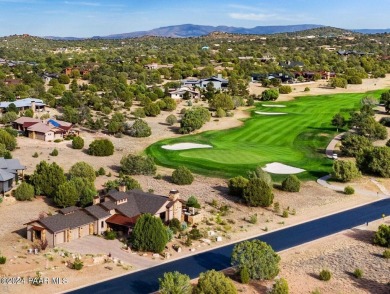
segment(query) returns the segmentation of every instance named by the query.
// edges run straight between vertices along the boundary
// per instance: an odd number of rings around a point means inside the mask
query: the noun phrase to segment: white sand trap
[[[286,107],[286,105],[276,105],[262,104],[263,107]]]
[[[166,145],[160,146],[164,149],[171,150],[186,150],[190,149],[209,148],[213,148],[211,147],[213,146],[204,144],[188,143],[179,143],[171,145]]]
[[[297,168],[280,163],[276,162],[271,163],[267,164],[266,164],[265,168],[261,168],[265,171],[270,173],[279,174],[295,174],[300,173],[306,171],[303,169]]]
[[[288,113],[273,112],[265,112],[255,111],[256,114],[269,115],[284,115]]]

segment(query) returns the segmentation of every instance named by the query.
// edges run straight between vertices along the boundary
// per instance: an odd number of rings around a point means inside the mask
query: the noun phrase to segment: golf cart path
[[[371,177],[370,181],[378,187],[379,191],[375,192],[359,188],[355,188],[355,191],[360,194],[368,196],[376,196],[382,198],[386,198],[390,197],[390,192],[386,188],[386,187],[376,180]],[[343,192],[346,185],[341,186],[339,185],[333,185],[327,182],[331,177],[331,175],[327,175],[317,179],[317,183],[324,187],[331,189],[338,192]],[[344,132],[335,136],[328,145],[325,152],[326,156],[331,159],[333,158],[334,150],[337,143],[341,141],[341,137],[342,138],[346,132]]]

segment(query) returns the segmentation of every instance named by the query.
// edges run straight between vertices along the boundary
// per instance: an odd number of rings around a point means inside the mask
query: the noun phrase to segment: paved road
[[[108,293],[112,294],[121,293],[134,293],[139,294],[146,293],[150,293],[158,290],[158,278],[162,276],[164,272],[177,271],[187,274],[192,278],[198,277],[200,273],[212,269],[221,270],[230,266],[230,257],[234,244],[232,244],[182,259],[162,264],[158,266],[137,272],[70,292],[74,294],[92,294]],[[266,242],[272,246],[276,252],[293,247],[332,234],[364,224],[378,219],[384,214],[390,216],[390,199],[385,199],[380,201],[308,222],[264,235],[254,239],[259,239]]]

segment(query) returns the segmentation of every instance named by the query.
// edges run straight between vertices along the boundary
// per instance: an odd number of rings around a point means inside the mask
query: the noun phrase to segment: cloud
[[[78,1],[77,1],[64,1],[64,4],[71,5],[83,6],[94,7],[123,7],[123,5],[117,4],[104,4],[97,2]]]
[[[228,7],[236,9],[246,10],[255,11],[259,11],[260,9],[256,7],[246,5],[236,4],[229,4]]]
[[[253,13],[229,13],[229,16],[234,19],[247,20],[259,21],[263,21],[273,19],[280,19],[280,16],[276,15],[277,14],[273,14],[257,13],[259,14]]]

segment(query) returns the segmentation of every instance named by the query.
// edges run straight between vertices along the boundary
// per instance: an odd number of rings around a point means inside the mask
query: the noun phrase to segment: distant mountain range
[[[318,28],[324,27],[323,25],[309,24],[290,25],[282,26],[257,26],[253,28],[249,28],[225,26],[212,26],[188,24],[181,25],[177,25],[158,28],[146,31],[139,31],[127,33],[107,35],[108,36],[95,36],[90,39],[120,39],[133,38],[147,36],[173,37],[178,38],[197,37],[207,35],[213,32],[223,32],[237,34],[259,35],[296,32]],[[370,34],[390,32],[390,29],[358,29],[352,31],[365,34]],[[84,39],[86,38],[66,37],[62,37],[46,36],[45,38],[57,40],[77,40]]]

